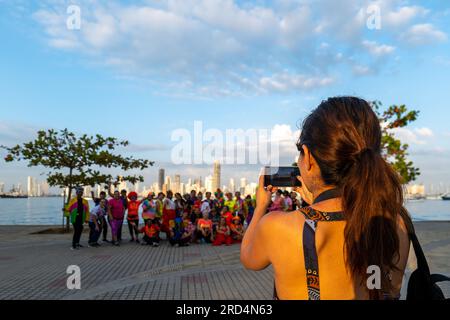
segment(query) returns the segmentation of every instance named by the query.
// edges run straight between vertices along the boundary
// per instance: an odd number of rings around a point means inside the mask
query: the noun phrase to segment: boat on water
[[[19,189],[17,189],[13,187],[10,191],[9,193],[1,194],[0,193],[0,198],[15,199],[19,199],[28,198],[28,195],[24,194],[20,191],[20,187]]]
[[[15,199],[19,199],[28,198],[28,195],[14,194],[2,194],[1,196],[0,194],[0,198]]]
[[[450,200],[450,194],[446,194],[441,197],[443,201],[444,200]]]
[[[426,197],[422,195],[419,195],[415,194],[413,195],[406,195],[405,198],[408,202],[422,202],[426,200]]]

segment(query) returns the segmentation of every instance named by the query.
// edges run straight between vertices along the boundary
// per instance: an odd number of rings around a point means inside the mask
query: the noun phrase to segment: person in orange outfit
[[[230,234],[231,234],[230,229],[228,226],[224,217],[222,217],[220,221],[220,223],[217,229],[215,237],[213,244],[213,246],[219,246],[224,244],[228,246],[232,244],[233,240]]]
[[[130,242],[134,242],[135,240],[138,244],[139,242],[139,236],[138,238],[139,230],[139,207],[141,203],[141,201],[137,200],[138,196],[136,192],[130,192],[128,195],[128,199],[129,199],[127,207],[128,208],[127,221],[130,234],[131,238]]]
[[[159,237],[160,227],[159,227],[157,219],[148,219],[145,226],[141,228],[140,233],[144,233],[143,242],[144,240],[143,245],[148,244],[146,245],[151,245],[154,247],[158,247],[159,245]]]

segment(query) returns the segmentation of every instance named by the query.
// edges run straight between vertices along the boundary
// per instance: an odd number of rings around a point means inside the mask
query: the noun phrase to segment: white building
[[[214,182],[214,180],[213,176],[210,175],[206,177],[205,178],[204,188],[206,192],[213,192],[215,190],[213,186]]]
[[[230,178],[229,185],[229,192],[234,193],[235,191],[235,182],[233,178]]]
[[[408,185],[407,188],[407,194],[413,196],[425,196],[425,186],[422,184],[415,184],[411,185]]]

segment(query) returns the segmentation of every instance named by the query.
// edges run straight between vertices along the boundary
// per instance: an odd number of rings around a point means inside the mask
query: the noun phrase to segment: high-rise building
[[[36,181],[33,177],[29,176],[28,175],[27,184],[27,193],[29,197],[32,197],[37,196],[37,190]]]
[[[186,186],[184,183],[180,183],[180,191],[181,195],[185,195],[183,194],[187,193]]]
[[[159,169],[158,178],[158,186],[161,191],[163,188],[163,187],[165,180],[165,170],[163,169]]]
[[[205,184],[204,182],[205,191],[207,192],[211,192],[215,191],[213,189],[213,176],[210,175],[205,178]]]
[[[240,185],[239,192],[243,195],[244,195],[247,184],[247,179],[245,178],[241,178],[240,181]]]
[[[23,192],[21,183],[18,183],[17,186],[17,190],[19,194],[23,194]]]
[[[217,159],[214,163],[213,173],[212,186],[213,192],[217,191],[218,188],[220,188],[221,182],[221,166],[219,161]]]
[[[174,193],[181,193],[181,179],[180,175],[175,175],[174,179],[173,190]]]
[[[48,183],[46,182],[48,181],[42,181],[44,182],[40,183],[40,196],[48,196],[50,192],[49,190],[50,188]]]
[[[0,194],[4,194],[4,188],[5,184],[2,182],[0,182]]]
[[[229,192],[234,193],[235,191],[235,182],[233,178],[230,178],[229,187]]]

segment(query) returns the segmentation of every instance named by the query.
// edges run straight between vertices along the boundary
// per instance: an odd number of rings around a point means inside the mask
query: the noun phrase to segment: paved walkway
[[[195,245],[181,248],[171,247],[164,242],[160,248],[154,248],[126,242],[119,248],[106,245],[100,248],[85,248],[79,251],[70,251],[70,235],[65,234],[45,235],[37,235],[32,233],[47,228],[42,226],[0,226],[0,299],[120,299],[209,300],[249,299],[256,300],[271,299],[273,287],[272,267],[259,273],[245,270],[239,262],[239,245],[227,247],[213,247],[209,245]],[[436,223],[416,223],[420,239],[427,254],[433,272],[450,274],[450,222]],[[69,291],[66,286],[67,275],[66,270],[69,265],[78,265],[81,269],[81,282],[82,290]],[[449,295],[450,285],[443,288]],[[414,259],[410,260],[410,267],[414,265]],[[82,240],[86,240],[88,235],[84,234]]]

